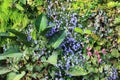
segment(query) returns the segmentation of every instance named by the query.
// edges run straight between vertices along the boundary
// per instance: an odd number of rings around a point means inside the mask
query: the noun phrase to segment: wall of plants
[[[0,0],[0,80],[120,80],[120,14],[120,0]]]

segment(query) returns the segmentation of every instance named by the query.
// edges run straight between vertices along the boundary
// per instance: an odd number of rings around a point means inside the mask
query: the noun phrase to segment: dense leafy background
[[[5,80],[119,80],[120,78],[120,14],[119,16],[120,10],[120,2],[116,0],[59,0],[0,0],[0,79]]]

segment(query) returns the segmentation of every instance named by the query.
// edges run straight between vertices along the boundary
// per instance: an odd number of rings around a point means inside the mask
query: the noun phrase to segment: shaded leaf
[[[9,34],[5,32],[0,32],[0,37],[9,36]]]
[[[62,30],[60,31],[55,34],[50,38],[49,43],[53,48],[55,48],[59,47],[59,46],[65,38],[66,36],[66,31],[64,30]]]
[[[5,51],[4,53],[0,55],[0,60],[3,60],[7,58],[7,57],[12,58],[17,57],[21,57],[22,55],[21,51],[20,53],[16,48],[11,48],[7,50],[6,49],[6,53]]]
[[[16,35],[20,41],[26,45],[26,46],[30,46],[32,43],[32,42],[27,40],[27,38],[26,34],[25,34],[14,29],[9,29],[8,31]]]
[[[47,18],[45,14],[43,13],[41,14],[37,17],[35,24],[36,28],[37,31],[41,33],[41,32],[45,30],[47,26]]]

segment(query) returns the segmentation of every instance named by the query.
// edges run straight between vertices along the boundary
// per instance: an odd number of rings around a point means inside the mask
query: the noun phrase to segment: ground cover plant
[[[120,10],[120,2],[116,0],[0,0],[0,79],[3,80],[119,80],[120,78],[120,14],[119,16]]]

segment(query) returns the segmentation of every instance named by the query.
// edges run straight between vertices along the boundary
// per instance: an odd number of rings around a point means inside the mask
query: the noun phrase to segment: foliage
[[[7,80],[83,80],[81,79],[88,80],[119,80],[120,76],[120,26],[119,28],[120,20],[119,11],[120,3],[119,1],[109,0],[78,0],[74,1],[68,0],[8,0],[10,1],[5,0],[1,0],[0,3],[0,79]]]

